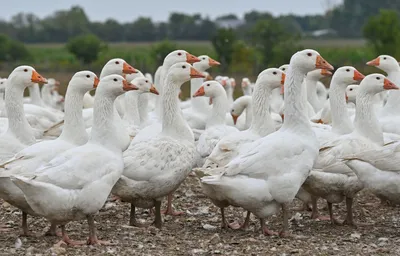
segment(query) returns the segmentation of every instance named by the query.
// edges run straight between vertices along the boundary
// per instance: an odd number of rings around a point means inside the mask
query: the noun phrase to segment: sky
[[[264,11],[268,11],[275,15],[295,13],[299,15],[310,14],[321,14],[325,12],[329,6],[342,2],[342,0],[141,0],[54,0],[1,0],[0,15],[0,19],[10,20],[13,15],[20,12],[28,12],[33,13],[42,18],[52,14],[55,10],[68,9],[75,4],[83,7],[90,20],[95,21],[103,21],[108,18],[112,18],[122,22],[127,22],[132,21],[141,16],[150,17],[155,21],[167,21],[170,12],[198,13],[213,18],[223,14],[232,13],[242,17],[244,13],[251,10]]]

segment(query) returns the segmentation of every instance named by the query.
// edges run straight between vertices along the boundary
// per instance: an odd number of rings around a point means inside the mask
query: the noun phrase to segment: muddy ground
[[[29,226],[33,236],[29,237],[19,237],[21,212],[0,200],[0,224],[7,224],[11,229],[7,232],[0,232],[0,255],[186,255],[341,255],[400,255],[399,207],[381,206],[378,199],[366,191],[362,191],[356,200],[355,207],[355,218],[361,224],[357,228],[345,226],[332,226],[329,222],[311,220],[309,212],[291,212],[292,217],[290,230],[293,236],[283,239],[275,236],[269,237],[262,235],[259,231],[260,226],[258,221],[252,218],[251,225],[247,230],[224,230],[220,228],[220,220],[219,209],[203,196],[197,180],[190,176],[175,194],[174,205],[177,210],[185,211],[185,215],[177,217],[165,216],[163,230],[158,230],[153,227],[139,228],[128,226],[130,204],[118,202],[108,202],[96,217],[99,239],[110,240],[116,244],[111,246],[58,247],[53,245],[60,239],[54,237],[43,237],[44,233],[48,227],[48,223],[42,218],[28,218]],[[88,232],[87,223],[82,221],[68,224],[67,229],[71,239],[80,240],[86,239]],[[242,220],[244,212],[240,209],[230,207],[226,211],[228,220]],[[281,226],[281,215],[269,217],[267,225],[274,231],[279,231]],[[149,222],[153,220],[153,215],[145,211],[138,210],[138,218],[142,221]],[[345,215],[345,205],[341,204],[334,207],[335,215],[342,220]],[[318,205],[322,214],[327,214],[324,201],[320,200]],[[291,207],[297,207],[301,204],[296,200]]]

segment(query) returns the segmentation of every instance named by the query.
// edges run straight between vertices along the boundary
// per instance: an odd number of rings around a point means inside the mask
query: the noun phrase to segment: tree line
[[[55,42],[62,43],[66,42],[72,37],[87,34],[94,34],[102,40],[108,42],[137,42],[141,41],[148,42],[166,39],[173,40],[210,40],[219,28],[232,25],[239,38],[245,39],[250,36],[248,32],[259,20],[273,20],[281,25],[287,32],[298,35],[306,35],[315,30],[334,29],[339,37],[362,37],[362,29],[369,17],[378,14],[380,9],[400,10],[400,1],[386,0],[344,0],[342,5],[327,7],[326,13],[319,15],[300,16],[296,15],[286,15],[275,17],[270,13],[254,11],[247,12],[242,19],[232,14],[223,15],[213,20],[198,14],[190,15],[182,13],[171,13],[167,21],[156,23],[149,17],[141,17],[131,22],[121,23],[114,19],[108,19],[103,22],[91,22],[82,7],[75,6],[68,10],[57,11],[51,15],[42,19],[31,13],[19,13],[12,17],[10,21],[0,21],[0,33],[4,33],[13,39],[27,43]]]

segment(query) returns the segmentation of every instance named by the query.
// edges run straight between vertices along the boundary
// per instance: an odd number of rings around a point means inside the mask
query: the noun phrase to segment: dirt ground
[[[175,217],[165,216],[163,230],[158,230],[153,227],[139,228],[128,226],[129,212],[129,204],[118,202],[108,202],[96,217],[99,239],[110,240],[116,244],[112,246],[59,247],[54,245],[59,239],[55,237],[43,237],[44,233],[48,227],[48,223],[44,219],[36,218],[28,218],[33,237],[19,237],[21,212],[0,200],[0,223],[8,225],[11,229],[7,232],[0,232],[0,255],[146,255],[309,255],[400,255],[399,207],[381,206],[378,199],[366,191],[362,191],[357,198],[355,205],[355,218],[361,224],[356,228],[345,226],[332,226],[329,222],[311,220],[309,212],[291,212],[292,217],[290,229],[293,235],[289,238],[269,237],[261,235],[259,222],[253,218],[250,227],[246,231],[236,230],[221,230],[219,209],[203,196],[197,180],[190,176],[174,195],[174,205],[176,209],[186,212],[183,216]],[[86,221],[68,223],[67,228],[71,239],[84,240],[89,235]],[[243,220],[244,210],[230,207],[226,211],[228,220]],[[281,226],[281,215],[269,217],[267,224],[273,231],[279,231]],[[151,222],[154,216],[145,211],[137,210],[138,218],[142,221]],[[340,218],[345,216],[345,205],[341,204],[334,207],[335,214]],[[320,199],[319,206],[321,213],[326,215],[325,203]],[[301,206],[297,200],[291,207]]]

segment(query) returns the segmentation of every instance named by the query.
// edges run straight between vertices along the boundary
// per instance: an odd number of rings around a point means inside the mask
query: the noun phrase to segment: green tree
[[[9,37],[3,34],[0,34],[0,61],[10,61],[25,60],[29,60],[31,56],[29,52],[24,45],[18,41],[10,39]]]
[[[162,65],[165,57],[171,52],[175,50],[177,50],[177,46],[173,43],[167,40],[165,40],[163,41],[158,43],[153,46],[151,50],[151,54],[153,59],[157,61],[156,62],[157,66],[158,66]]]
[[[221,66],[222,70],[225,72],[228,70],[232,62],[232,58],[234,51],[234,46],[236,41],[237,41],[235,32],[231,29],[218,29],[215,36],[212,39],[212,43],[216,53],[217,53],[218,58],[222,65]]]
[[[288,51],[287,55],[288,54],[292,54],[296,50],[287,49],[287,45],[295,46],[295,41],[296,37],[287,31],[280,23],[273,19],[267,20],[261,20],[257,22],[250,32],[251,43],[259,54],[259,61],[264,65],[260,65],[261,70],[266,68],[266,66],[273,64],[276,66],[278,64],[284,64],[285,58],[280,59],[278,53],[284,52],[278,48],[285,46],[284,49]]]
[[[69,40],[66,46],[69,52],[71,52],[78,59],[82,61],[86,64],[88,64],[96,60],[97,60],[99,53],[107,47],[97,36],[89,34],[91,35],[78,36],[73,38]]]
[[[389,10],[381,10],[379,15],[371,17],[368,21],[363,30],[364,37],[368,40],[377,55],[382,54],[388,54],[398,58],[400,57],[400,51],[399,47],[400,41],[400,24],[399,13],[395,11]]]

